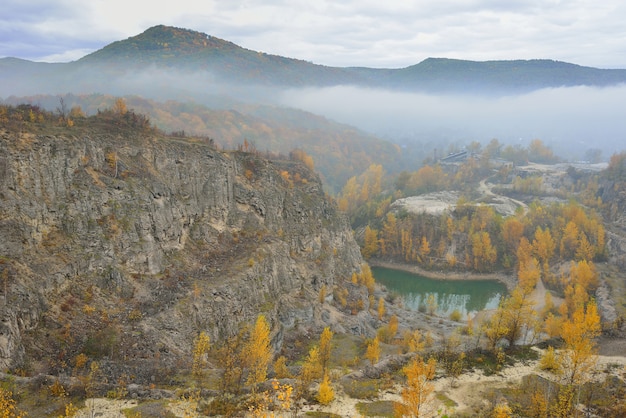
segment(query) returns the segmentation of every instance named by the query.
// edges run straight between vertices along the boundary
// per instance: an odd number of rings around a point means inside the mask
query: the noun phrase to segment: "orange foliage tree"
[[[401,390],[402,403],[397,405],[395,413],[399,416],[420,417],[429,416],[433,411],[433,403],[432,394],[434,390],[434,386],[431,381],[435,377],[436,360],[432,357],[426,363],[418,354],[402,369],[407,379],[406,386]]]

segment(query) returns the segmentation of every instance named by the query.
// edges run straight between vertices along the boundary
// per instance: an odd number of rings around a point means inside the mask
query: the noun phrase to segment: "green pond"
[[[499,281],[491,280],[444,280],[430,279],[410,272],[380,267],[373,267],[372,271],[376,281],[386,287],[389,291],[397,293],[401,296],[406,307],[413,310],[425,309],[427,298],[433,294],[437,305],[436,315],[448,317],[455,309],[461,312],[464,318],[484,309],[492,309],[497,307],[501,298],[507,294],[507,287]]]

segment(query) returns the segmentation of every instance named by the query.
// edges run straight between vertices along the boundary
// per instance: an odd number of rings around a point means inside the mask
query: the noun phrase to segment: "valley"
[[[617,417],[626,415],[626,151],[601,155],[621,143],[563,140],[569,155],[562,157],[546,139],[486,141],[459,127],[460,134],[411,134],[387,140],[328,116],[342,114],[385,125],[412,119],[412,111],[395,118],[374,110],[379,106],[400,106],[402,95],[437,101],[443,110],[451,95],[469,104],[496,106],[562,88],[613,88],[624,81],[624,70],[601,70],[548,60],[474,62],[436,58],[399,70],[327,67],[252,51],[202,33],[160,25],[67,64],[56,65],[1,58],[2,98],[0,111],[0,412],[9,418],[40,417],[387,417]],[[325,116],[301,109],[325,106]]]

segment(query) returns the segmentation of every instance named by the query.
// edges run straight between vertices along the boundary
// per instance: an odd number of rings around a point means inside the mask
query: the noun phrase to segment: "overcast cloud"
[[[134,36],[155,25],[162,24],[192,29],[225,39],[250,49],[335,66],[360,66],[398,68],[415,64],[430,56],[476,60],[550,58],[599,68],[626,68],[626,3],[621,0],[590,1],[526,0],[415,0],[332,0],[222,0],[159,2],[143,0],[4,0],[0,17],[0,57],[11,56],[38,61],[59,62],[75,60],[112,42]]]

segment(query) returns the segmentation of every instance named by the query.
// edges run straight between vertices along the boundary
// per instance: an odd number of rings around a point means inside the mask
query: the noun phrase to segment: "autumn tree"
[[[199,377],[202,375],[204,369],[208,363],[207,358],[210,348],[210,337],[203,331],[194,340],[193,354],[192,375]]]
[[[237,334],[229,337],[224,340],[216,351],[217,361],[222,368],[220,383],[220,388],[223,396],[229,393],[238,394],[241,388],[243,379],[243,369],[242,348],[245,342],[245,329],[242,328]]]
[[[521,289],[524,293],[531,293],[536,286],[541,277],[541,271],[539,267],[539,263],[537,259],[531,256],[528,260],[522,261],[519,262],[518,271],[518,284]]]
[[[503,301],[501,301],[499,309],[482,325],[482,329],[488,342],[488,348],[495,352],[501,339],[508,335],[509,331],[508,325],[505,317],[501,313],[500,311],[503,307]]]
[[[320,336],[319,347],[319,358],[322,374],[326,374],[328,371],[330,363],[332,343],[333,333],[329,327],[325,327]]]
[[[334,400],[334,391],[332,387],[328,373],[325,373],[322,381],[319,386],[317,399],[319,403],[323,405],[327,405]]]
[[[373,274],[369,265],[365,263],[361,268],[361,272],[358,276],[358,282],[366,287],[369,295],[373,295],[375,284],[375,280]]]
[[[533,256],[533,248],[531,243],[526,237],[522,236],[519,241],[519,243],[516,252],[517,259],[519,264],[527,264]]]
[[[497,260],[497,252],[492,243],[490,235],[487,231],[483,231],[474,233],[471,238],[472,247],[473,265],[474,269],[480,271],[485,271],[490,269]]]
[[[71,108],[69,115],[72,118],[76,119],[81,118],[85,118],[86,116],[81,107],[82,106],[75,106]]]
[[[568,318],[561,321],[560,334],[563,341],[563,346],[558,355],[549,347],[540,364],[543,369],[551,370],[561,376],[562,385],[560,386],[555,400],[551,401],[549,405],[549,416],[560,417],[571,417],[576,410],[576,406],[580,401],[580,394],[582,386],[589,381],[597,362],[597,352],[595,341],[601,330],[600,321],[595,302],[591,300],[586,306],[581,306]]]
[[[501,402],[497,404],[496,405],[493,410],[493,418],[509,418],[513,416],[512,411],[507,402]]]
[[[290,156],[293,160],[295,160],[303,162],[306,167],[313,171],[315,167],[314,164],[313,158],[309,155],[303,150],[299,149],[298,149],[291,151]]]
[[[113,112],[120,115],[123,115],[127,113],[127,106],[125,100],[122,98],[117,98],[113,106]]]
[[[422,256],[427,256],[430,254],[431,250],[430,245],[426,236],[422,236],[421,243],[420,248],[419,246],[419,251]]]
[[[510,296],[506,298],[500,309],[499,308],[495,315],[503,315],[506,331],[504,336],[508,342],[510,347],[521,337],[523,329],[527,329],[531,326],[535,313],[533,307],[534,303],[529,296],[533,288],[523,288],[519,286],[512,291]]]
[[[364,245],[362,251],[363,256],[366,260],[370,258],[377,253],[379,248],[378,237],[378,230],[372,228],[368,225],[365,229],[364,236]]]
[[[560,244],[559,248],[559,252],[562,259],[573,259],[576,253],[578,246],[579,239],[580,233],[578,226],[574,221],[569,221],[566,225],[562,235]]]
[[[436,361],[433,357],[425,363],[421,356],[417,355],[402,369],[406,377],[406,386],[401,390],[402,403],[397,405],[396,412],[397,416],[420,417],[428,416],[432,411],[432,394],[434,390],[434,386],[431,382],[435,375]]]
[[[548,276],[549,270],[549,263],[554,254],[555,248],[555,243],[549,228],[543,229],[541,227],[537,227],[532,245],[534,253],[542,264],[544,274],[544,278]]]
[[[380,244],[380,248],[383,255],[389,255],[393,256],[398,254],[399,244],[399,235],[396,216],[391,212],[387,214],[383,227],[381,235]]]
[[[578,262],[571,261],[569,273],[562,279],[564,290],[565,300],[560,309],[560,313],[565,316],[572,313],[587,303],[590,298],[589,294],[598,286],[597,272],[593,263],[583,260]]]
[[[270,330],[269,325],[264,315],[259,315],[251,332],[248,340],[243,350],[243,358],[245,366],[248,368],[248,377],[246,383],[252,386],[254,392],[258,384],[266,380],[267,370],[272,358],[272,354],[270,342]]]
[[[515,217],[510,217],[503,221],[501,230],[504,242],[509,253],[514,254],[516,253],[521,239],[523,235],[524,231],[524,224],[519,220]]]
[[[302,365],[300,373],[298,376],[297,397],[305,397],[310,386],[313,381],[322,377],[323,376],[321,364],[319,347],[316,345],[311,348],[305,360]]]
[[[426,345],[426,342],[424,337],[420,331],[416,329],[412,331],[408,330],[404,332],[403,336],[402,345],[405,352],[410,353],[418,353],[422,351]]]
[[[13,398],[13,394],[9,391],[4,389],[5,388],[0,388],[0,418],[23,418],[27,416],[27,414],[17,408],[16,402]]]
[[[379,298],[377,311],[379,320],[382,320],[385,314],[385,301],[383,296],[382,296]]]
[[[576,260],[591,260],[595,257],[596,251],[595,247],[590,243],[586,235],[581,232],[578,239],[578,247],[577,247],[574,255]]]
[[[368,342],[366,350],[365,357],[373,365],[378,362],[381,353],[380,346],[379,337],[377,336]]]
[[[273,367],[276,377],[280,379],[285,378],[291,378],[292,376],[287,366],[287,358],[284,356],[279,356],[274,363]]]
[[[399,323],[398,318],[395,314],[393,315],[392,315],[387,326],[387,327],[389,331],[389,336],[390,340],[394,338],[398,330]]]
[[[561,354],[561,366],[565,383],[571,385],[580,385],[586,382],[597,361],[595,338],[599,336],[601,330],[600,319],[595,301],[591,300],[586,307],[579,307],[573,314],[570,319],[563,322],[561,329],[561,337],[564,342],[564,348]]]
[[[541,163],[551,164],[555,163],[559,161],[558,157],[556,157],[551,149],[544,144],[542,140],[538,139],[533,139],[529,145],[528,148],[529,159],[534,162]]]

